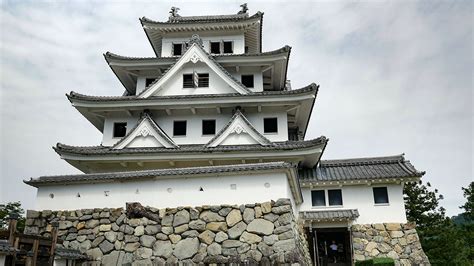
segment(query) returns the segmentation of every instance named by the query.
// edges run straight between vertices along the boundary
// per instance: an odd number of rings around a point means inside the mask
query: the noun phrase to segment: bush
[[[394,266],[395,264],[394,260],[390,258],[373,258],[375,259],[371,259],[363,261],[358,261],[354,264],[357,266]]]

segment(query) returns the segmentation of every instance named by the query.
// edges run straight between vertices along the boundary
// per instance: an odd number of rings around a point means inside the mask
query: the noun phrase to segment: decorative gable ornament
[[[175,64],[170,67],[162,76],[162,77],[147,88],[138,95],[138,98],[147,98],[156,94],[163,89],[165,83],[177,74],[179,71],[186,63],[191,62],[195,64],[200,61],[208,66],[210,70],[211,70],[233,89],[238,93],[243,94],[247,94],[252,92],[248,88],[238,81],[229,73],[203,49],[201,40],[198,35],[194,36],[193,37],[190,42],[190,46]]]
[[[155,147],[174,148],[178,148],[178,145],[160,128],[150,116],[149,114],[145,113],[138,123],[136,127],[132,129],[129,133],[113,146],[113,149],[135,148],[142,147]]]
[[[206,144],[206,147],[215,147],[223,145],[246,145],[259,144],[263,146],[274,145],[273,143],[256,130],[253,126],[241,112],[240,110],[237,110],[231,119],[224,128],[220,130],[218,134]]]

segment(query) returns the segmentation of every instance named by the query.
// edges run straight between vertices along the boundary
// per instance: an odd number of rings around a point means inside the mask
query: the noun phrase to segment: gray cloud
[[[429,181],[445,195],[443,203],[450,214],[456,214],[464,200],[460,189],[472,180],[473,165],[472,52],[472,3],[468,1],[336,2],[249,2],[250,11],[264,10],[264,50],[272,50],[287,44],[293,47],[288,74],[295,88],[315,82],[321,85],[307,137],[328,136],[331,142],[325,152],[325,158],[335,158],[399,154],[403,152],[421,170],[427,170],[425,181]],[[152,56],[153,52],[138,21],[138,17],[145,16],[158,20],[165,20],[171,5],[180,6],[182,15],[236,13],[240,2],[158,3],[148,1],[136,2],[70,2],[64,3],[3,1],[1,9],[0,85],[1,111],[0,121],[1,155],[1,201],[21,200],[28,209],[33,207],[35,190],[23,184],[22,179],[43,175],[79,172],[59,158],[50,147],[59,142],[75,145],[98,145],[102,139],[100,133],[72,108],[63,94],[71,90],[94,95],[121,95],[123,88],[104,61],[101,54],[107,51],[133,56]]]

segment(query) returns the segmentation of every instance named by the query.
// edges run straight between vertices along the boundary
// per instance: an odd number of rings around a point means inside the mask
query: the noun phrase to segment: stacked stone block
[[[262,203],[241,205],[228,205],[158,209],[146,206],[146,210],[159,216],[159,222],[144,218],[128,218],[123,209],[85,209],[73,211],[44,212],[28,211],[26,233],[50,236],[52,221],[59,221],[59,236],[63,241],[63,247],[77,249],[88,255],[94,264],[111,265],[121,265],[126,264],[141,265],[187,263],[199,264],[243,262],[254,263],[299,263],[303,265],[311,264],[307,243],[302,230],[296,223],[289,198]]]
[[[383,224],[352,225],[352,230],[354,257],[355,261],[365,260],[378,257],[388,257],[394,259],[397,265],[430,265],[429,261],[422,249],[415,227],[414,223],[401,224],[399,223],[387,223]]]

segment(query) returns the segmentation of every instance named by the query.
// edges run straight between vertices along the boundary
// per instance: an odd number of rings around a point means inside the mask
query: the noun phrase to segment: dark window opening
[[[119,123],[114,123],[113,133],[113,137],[115,138],[124,137],[126,134],[126,129],[127,123],[123,122],[117,122]]]
[[[389,203],[389,201],[387,187],[375,187],[373,188],[374,202],[376,204],[384,204]]]
[[[224,41],[223,43],[223,47],[224,53],[233,53],[233,42],[231,41]]]
[[[210,53],[213,54],[220,54],[220,42],[210,42]]]
[[[249,53],[249,47],[247,46],[244,47],[244,52],[247,53]]]
[[[187,121],[174,121],[173,134],[173,136],[186,136],[187,126]]]
[[[278,131],[278,127],[277,118],[264,118],[264,133],[277,133]]]
[[[342,191],[339,189],[335,189],[337,190],[328,190],[328,197],[329,205],[331,206],[338,205],[336,206],[343,205],[342,195]]]
[[[173,44],[173,54],[174,56],[178,56],[183,54],[183,44],[181,43],[177,43]]]
[[[248,88],[253,88],[254,86],[254,75],[242,75],[241,77],[241,81],[243,85],[244,85]]]
[[[151,85],[155,80],[155,78],[146,78],[145,85],[145,87],[147,87]]]
[[[312,206],[326,206],[325,195],[325,191],[323,190],[315,190],[311,191],[312,202]]]
[[[194,86],[193,75],[191,74],[183,74],[183,88],[194,88]]]
[[[197,74],[198,78],[198,82],[197,87],[209,87],[209,74],[207,73],[200,73],[202,74]]]
[[[205,135],[213,135],[215,134],[216,126],[216,120],[203,120],[202,123],[202,134]]]

